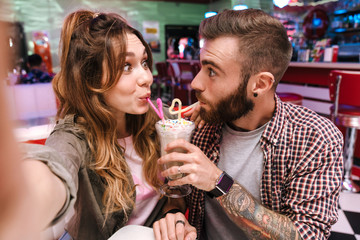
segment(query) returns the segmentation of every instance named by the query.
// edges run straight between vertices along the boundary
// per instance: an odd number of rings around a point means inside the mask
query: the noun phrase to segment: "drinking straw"
[[[172,103],[169,109],[169,112],[172,114],[178,114],[178,118],[180,121],[181,117],[181,113],[185,112],[189,110],[199,104],[199,102],[195,102],[195,103],[183,109],[182,108],[182,103],[180,99],[176,98],[174,99],[173,99]],[[178,103],[178,110],[176,111],[173,110],[175,106],[176,103]]]
[[[197,105],[199,104],[199,102],[195,102],[195,103],[183,109],[181,109],[181,112],[185,112],[193,108]]]
[[[176,98],[174,98],[171,105],[169,109],[169,112],[172,114],[178,114],[178,120],[182,119],[181,118],[181,115],[182,103],[180,99]],[[176,103],[178,103],[178,110],[176,111],[173,110],[175,106]]]
[[[159,116],[163,122],[164,125],[165,123],[163,111],[163,104],[161,98],[157,98],[157,103],[159,110]]]
[[[147,100],[151,106],[157,114],[162,121],[164,125],[165,124],[164,113],[163,115],[162,105],[162,101],[159,97],[157,100],[157,104],[159,109],[156,108],[150,99],[151,98],[147,98]]]

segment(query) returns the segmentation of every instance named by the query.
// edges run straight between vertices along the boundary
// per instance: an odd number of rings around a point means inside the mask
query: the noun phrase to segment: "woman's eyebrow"
[[[135,53],[133,52],[126,52],[125,55],[127,56],[131,56],[131,57],[135,56]]]
[[[125,55],[128,56],[134,57],[135,55],[135,53],[133,52],[126,52]],[[145,51],[144,49],[143,55],[147,55],[146,49]]]

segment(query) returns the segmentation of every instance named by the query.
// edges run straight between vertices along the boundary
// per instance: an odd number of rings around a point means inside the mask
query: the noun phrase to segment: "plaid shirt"
[[[337,208],[342,178],[343,164],[342,158],[343,142],[342,134],[329,120],[318,115],[305,107],[284,103],[276,97],[276,109],[273,117],[264,131],[260,140],[260,144],[264,155],[263,171],[261,183],[261,201],[263,205],[272,210],[287,216],[293,221],[298,231],[303,239],[326,239],[330,234],[330,228],[338,219]],[[217,125],[207,125],[197,130],[193,137],[192,142],[200,148],[210,160],[217,164],[219,160],[223,124]],[[194,188],[192,194],[186,197],[187,204],[189,208],[189,222],[197,228],[199,237],[202,230],[205,206],[204,191]]]

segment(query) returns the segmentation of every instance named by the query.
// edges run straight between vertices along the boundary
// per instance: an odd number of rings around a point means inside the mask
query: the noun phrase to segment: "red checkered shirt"
[[[276,109],[273,117],[268,124],[260,140],[261,146],[264,156],[263,170],[261,184],[261,201],[263,205],[274,211],[288,216],[294,223],[298,231],[303,239],[326,239],[330,234],[330,228],[338,219],[337,209],[343,171],[342,153],[343,149],[343,135],[332,122],[325,118],[304,107],[285,103],[276,97]],[[217,125],[206,125],[201,129],[197,129],[191,141],[200,148],[210,160],[217,164],[219,160],[223,124]],[[194,188],[192,194],[186,197],[187,204],[189,208],[189,223],[196,227],[199,237],[203,226],[205,205],[204,191]]]

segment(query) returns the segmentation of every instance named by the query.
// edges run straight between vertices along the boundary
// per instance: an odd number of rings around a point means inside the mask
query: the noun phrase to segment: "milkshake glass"
[[[169,119],[164,121],[160,120],[155,125],[156,130],[160,140],[161,150],[161,156],[171,152],[165,152],[164,148],[165,148],[167,144],[177,139],[183,139],[187,141],[190,141],[193,131],[195,128],[195,123],[181,118],[182,119]],[[179,198],[187,195],[191,193],[191,189],[189,185],[175,186],[171,186],[164,184],[160,189],[161,193],[169,197],[175,198]],[[163,164],[164,170],[173,166],[180,166],[184,164],[181,162],[172,162],[164,165]],[[185,175],[182,173],[172,175],[168,176],[168,180],[175,180],[183,177]],[[182,148],[176,148],[171,151],[186,153],[186,150]]]

